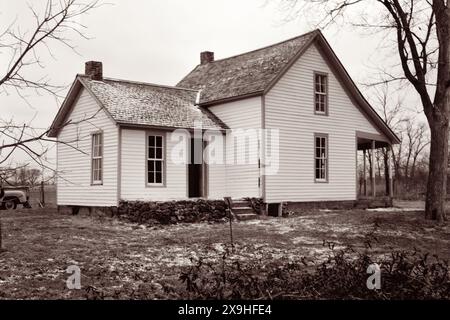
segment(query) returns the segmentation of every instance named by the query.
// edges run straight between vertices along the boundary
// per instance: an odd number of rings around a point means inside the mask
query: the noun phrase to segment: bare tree
[[[429,145],[429,141],[426,132],[426,127],[424,123],[416,124],[412,118],[407,118],[405,121],[405,131],[407,139],[406,146],[406,152],[404,168],[404,174],[405,178],[409,178],[414,176],[415,166],[418,157],[423,150]]]
[[[35,79],[31,78],[27,72],[28,67],[37,65],[43,67],[42,62],[37,51],[39,47],[46,47],[52,56],[51,47],[56,43],[62,44],[75,51],[75,47],[71,43],[68,38],[68,33],[74,33],[84,38],[87,38],[82,31],[85,27],[79,23],[77,18],[92,9],[98,6],[98,1],[92,1],[87,3],[83,3],[77,0],[59,0],[61,1],[48,0],[42,14],[30,4],[29,8],[35,20],[35,28],[29,32],[22,32],[20,26],[13,23],[0,33],[0,49],[4,52],[8,52],[11,56],[6,72],[0,79],[0,93],[12,88],[20,94],[20,91],[29,88],[45,91],[53,95],[57,94],[63,87],[50,83],[46,77]]]
[[[374,165],[374,160],[372,158],[372,153],[370,152],[366,152],[369,165],[369,173],[370,185],[372,186],[374,185],[373,180],[374,179],[373,172],[375,170]]]
[[[403,106],[403,97],[398,97],[397,101],[392,101],[390,97],[392,89],[391,88],[392,84],[385,82],[377,86],[373,86],[374,91],[375,103],[378,112],[387,125],[393,130],[400,139],[400,143],[392,148],[392,158],[394,173],[393,179],[394,191],[401,175],[401,165],[403,153],[403,124],[406,113]],[[388,164],[389,160],[389,151],[387,148],[383,148],[381,152],[383,156],[384,177],[389,177],[389,168]],[[390,195],[390,184],[388,179],[385,179],[385,185],[386,195]]]
[[[378,177],[382,177],[382,171],[384,164],[384,162],[382,166],[382,162],[383,156],[382,150],[378,149],[377,149],[375,153],[375,157],[377,168]]]
[[[426,133],[426,129],[424,124],[421,124],[417,130],[416,135],[417,136],[416,143],[413,150],[412,155],[411,177],[412,178],[414,178],[416,172],[417,164],[419,157],[425,149],[429,146],[430,142],[428,135]]]
[[[45,49],[53,56],[52,47],[56,44],[62,44],[75,51],[75,47],[71,43],[69,39],[71,34],[87,39],[84,33],[85,26],[78,22],[78,18],[99,5],[98,0],[84,3],[78,0],[48,0],[42,10],[38,10],[30,4],[29,9],[35,21],[34,29],[25,31],[14,22],[0,30],[0,54],[9,58],[6,70],[0,77],[0,94],[5,94],[12,90],[26,101],[24,90],[34,89],[37,93],[44,92],[56,97],[60,97],[60,93],[65,87],[50,82],[45,75],[35,78],[31,75],[30,69],[36,66],[44,68],[38,50]],[[24,152],[34,161],[42,165],[41,156],[47,152],[46,148],[36,147],[38,142],[54,142],[46,137],[49,130],[33,128],[30,123],[18,124],[11,120],[7,120],[0,117],[0,165],[5,164],[16,151],[20,150]]]
[[[32,187],[36,186],[38,181],[41,177],[41,170],[34,168],[30,168],[32,169],[27,170],[27,181],[30,187]]]
[[[386,32],[386,40],[390,34],[395,37],[395,48],[400,62],[401,74],[397,76],[393,76],[385,81],[405,80],[412,86],[419,97],[430,128],[431,139],[430,143],[429,170],[426,199],[425,218],[442,222],[446,220],[445,205],[448,158],[448,149],[450,102],[450,4],[443,0],[413,0],[409,1],[391,0],[325,0],[321,1],[309,0],[281,0],[282,4],[294,14],[300,14],[302,10],[310,13],[312,8],[316,16],[319,10],[323,10],[323,18],[318,25],[326,26],[342,18],[341,21],[350,21],[353,25]],[[363,11],[359,14],[346,14],[356,7]]]
[[[27,102],[24,91],[31,89],[39,93],[44,92],[57,98],[64,86],[53,84],[44,76],[36,78],[32,76],[30,69],[37,66],[44,69],[38,49],[47,49],[48,53],[53,56],[52,48],[56,44],[61,44],[75,51],[75,47],[71,44],[70,39],[71,34],[83,38],[87,38],[84,32],[85,26],[79,23],[78,18],[98,6],[98,0],[91,1],[84,3],[78,0],[48,0],[39,11],[29,3],[29,9],[33,16],[35,24],[33,30],[26,30],[14,21],[9,25],[0,30],[0,54],[4,57],[9,57],[5,73],[0,75],[0,94],[8,94],[10,89],[14,91]],[[54,141],[47,138],[48,129],[35,129],[30,123],[18,124],[11,120],[7,120],[0,117],[0,166],[9,161],[14,153],[19,150],[26,153],[29,157],[43,168],[51,169],[42,161],[42,156],[48,151],[46,147],[36,149],[36,143],[40,143]],[[9,180],[1,179],[0,192],[3,183]],[[1,220],[0,223],[0,251],[1,249]],[[0,115],[2,113],[0,105]]]
[[[4,186],[5,185],[9,186],[18,185],[19,183],[19,177],[18,173],[20,169],[24,168],[28,165],[23,165],[18,167],[16,166],[13,167],[11,166],[0,167],[0,186]]]
[[[27,184],[27,171],[26,167],[21,167],[16,171],[18,184],[21,186],[26,186]]]

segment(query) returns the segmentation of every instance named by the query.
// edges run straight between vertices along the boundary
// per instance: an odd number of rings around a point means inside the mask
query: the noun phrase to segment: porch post
[[[393,173],[392,166],[393,154],[393,150],[392,145],[389,145],[387,152],[388,156],[388,165],[389,183],[389,197],[392,198],[393,198]]]
[[[371,151],[371,156],[372,160],[370,166],[371,164],[372,184],[372,196],[375,197],[376,197],[376,185],[375,176],[376,178],[375,171],[375,140],[372,140]]]
[[[366,162],[366,151],[364,148],[363,153],[363,176],[364,192],[364,196],[367,196],[367,185]]]

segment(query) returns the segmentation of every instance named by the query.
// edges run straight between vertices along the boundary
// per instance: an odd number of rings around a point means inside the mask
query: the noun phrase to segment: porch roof
[[[372,141],[375,141],[375,149],[387,147],[391,146],[391,143],[387,140],[385,136],[380,134],[376,134],[359,131],[356,131],[357,149],[358,150],[367,150],[372,148]]]

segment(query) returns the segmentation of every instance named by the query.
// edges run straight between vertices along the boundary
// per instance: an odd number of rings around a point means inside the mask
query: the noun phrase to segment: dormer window
[[[328,82],[327,75],[325,74],[318,73],[314,73],[314,81],[315,103],[315,114],[328,115]]]

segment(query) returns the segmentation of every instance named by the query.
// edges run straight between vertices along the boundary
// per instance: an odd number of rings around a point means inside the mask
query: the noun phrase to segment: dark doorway
[[[203,152],[202,141],[197,139],[192,138],[190,142],[189,155],[190,159],[190,163],[188,165],[188,196],[191,198],[198,198],[203,196]]]
[[[279,215],[280,203],[269,203],[268,206],[268,215],[274,217],[278,217]]]

